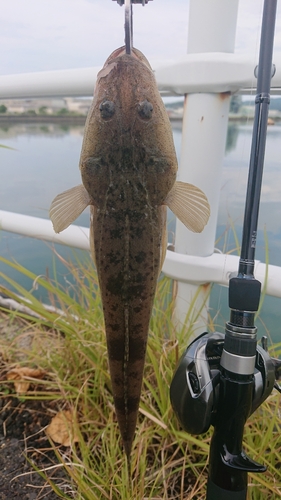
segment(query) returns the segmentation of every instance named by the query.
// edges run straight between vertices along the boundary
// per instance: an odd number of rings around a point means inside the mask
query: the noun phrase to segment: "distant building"
[[[92,99],[86,98],[73,98],[68,97],[64,98],[47,98],[25,99],[17,99],[1,100],[0,104],[4,104],[7,108],[7,113],[12,114],[18,114],[34,112],[37,114],[49,114],[47,115],[57,114],[60,110],[65,109],[71,113],[75,113],[83,115],[86,115],[90,106]]]
[[[67,97],[64,99],[65,103],[65,107],[70,111],[85,115],[87,114],[92,101],[92,98],[75,98]]]

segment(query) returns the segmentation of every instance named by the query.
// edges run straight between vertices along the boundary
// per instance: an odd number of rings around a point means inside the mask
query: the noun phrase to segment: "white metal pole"
[[[211,209],[211,215],[207,226],[201,234],[194,234],[190,232],[178,220],[176,225],[175,252],[197,256],[207,256],[213,254],[221,183],[222,165],[225,148],[230,97],[229,93],[218,94],[212,93],[193,93],[185,96],[181,154],[179,169],[179,179],[183,181],[193,183],[202,189],[208,197]],[[190,0],[188,39],[188,53],[224,52],[229,53],[234,51],[235,35],[239,0]],[[178,326],[185,324],[190,327],[194,335],[204,331],[207,326],[209,283],[200,286],[181,281],[178,282],[175,312],[175,320]]]

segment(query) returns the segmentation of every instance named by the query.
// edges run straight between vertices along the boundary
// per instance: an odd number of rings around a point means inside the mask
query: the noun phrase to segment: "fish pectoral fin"
[[[191,231],[199,233],[203,230],[209,219],[210,213],[210,207],[206,195],[198,188],[192,184],[176,181],[173,187],[169,193],[164,203],[168,206],[180,221]]]
[[[55,197],[51,204],[49,215],[54,227],[54,231],[58,233],[62,231],[68,227],[71,223],[75,221],[78,217],[91,202],[90,196],[85,188],[82,184],[63,192]]]

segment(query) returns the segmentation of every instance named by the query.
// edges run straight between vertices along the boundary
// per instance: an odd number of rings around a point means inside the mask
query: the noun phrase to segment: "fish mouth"
[[[131,54],[126,54],[126,48],[127,47],[123,46],[116,49],[114,50],[107,59],[104,65],[105,68],[107,65],[112,63],[116,59],[120,57],[125,55],[128,57],[133,57],[137,59],[144,64],[151,70],[153,70],[152,69],[149,62],[142,52],[137,49],[133,47],[132,50]]]

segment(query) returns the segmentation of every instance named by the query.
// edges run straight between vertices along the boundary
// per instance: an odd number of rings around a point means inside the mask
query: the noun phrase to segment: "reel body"
[[[222,368],[220,363],[225,341],[225,334],[215,332],[211,333],[204,333],[190,344],[183,355],[174,374],[170,389],[170,397],[173,409],[184,430],[191,434],[197,435],[206,432],[211,425],[215,426],[216,422],[219,398]],[[257,346],[253,381],[254,387],[252,397],[250,415],[256,410],[270,394],[275,384],[275,375],[276,363],[261,346]]]

